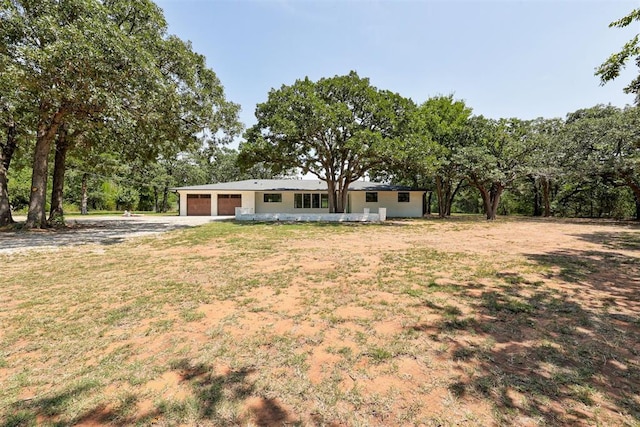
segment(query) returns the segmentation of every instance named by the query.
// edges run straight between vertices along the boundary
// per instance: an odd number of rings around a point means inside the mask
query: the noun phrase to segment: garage
[[[217,199],[218,205],[218,215],[222,216],[227,215],[235,215],[235,207],[242,207],[242,198],[240,194],[219,194]]]
[[[192,216],[211,216],[211,194],[187,194],[187,215]]]

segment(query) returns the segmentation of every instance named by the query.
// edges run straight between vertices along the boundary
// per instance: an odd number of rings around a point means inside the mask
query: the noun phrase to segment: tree
[[[363,177],[375,167],[383,164],[393,150],[391,142],[398,139],[406,133],[409,121],[409,112],[415,108],[411,101],[388,91],[382,91],[370,85],[368,78],[361,78],[353,71],[347,75],[321,79],[315,83],[308,78],[296,81],[293,85],[270,90],[267,102],[258,105],[256,109],[257,123],[245,133],[246,142],[240,145],[240,161],[245,167],[264,162],[275,175],[297,167],[305,174],[309,173],[326,182],[328,187],[330,212],[344,212],[346,207],[348,187],[353,182]]]
[[[4,2],[3,12],[0,16],[0,27],[4,27],[3,34],[10,33],[11,37],[3,37],[2,53],[8,56],[18,75],[17,83],[23,92],[33,100],[32,109],[37,117],[37,132],[33,163],[32,188],[27,224],[28,228],[45,226],[45,194],[48,175],[48,157],[59,128],[68,117],[93,114],[118,101],[134,86],[137,79],[146,73],[145,61],[149,56],[135,41],[133,37],[126,37],[114,23],[103,5],[93,0],[70,0],[62,2],[54,1],[13,0]]]
[[[465,145],[460,147],[453,156],[454,161],[458,163],[470,184],[480,192],[487,220],[495,220],[496,218],[501,196],[505,189],[519,177],[526,175],[531,156],[537,147],[530,136],[530,123],[517,119],[503,119],[497,120],[487,119],[482,116],[478,116],[470,119],[465,136],[466,140]]]
[[[625,66],[629,59],[633,58],[640,69],[640,34],[636,34],[630,41],[625,44],[619,52],[613,54],[602,64],[596,70],[595,74],[601,78],[601,84],[605,84],[610,81],[618,77],[621,71]],[[616,27],[620,28],[627,27],[635,21],[640,21],[640,9],[635,9],[626,16],[614,22],[610,23],[609,27]],[[625,93],[635,94],[636,98],[636,104],[640,104],[640,74],[624,89]]]
[[[570,161],[572,173],[577,176],[573,179],[588,182],[597,178],[597,182],[614,187],[628,187],[634,195],[636,204],[636,217],[640,220],[640,146],[638,142],[640,138],[640,107],[630,107],[622,109],[609,105],[598,105],[587,109],[582,109],[568,114],[563,140],[564,145],[571,154]]]
[[[460,145],[462,136],[472,111],[462,101],[455,101],[452,95],[430,98],[418,108],[418,116],[421,123],[422,132],[430,135],[435,144],[434,149],[436,154],[434,178],[440,218],[451,216],[451,207],[456,194],[464,182],[465,177],[461,172],[460,166],[454,161],[454,154]]]
[[[557,180],[562,176],[567,155],[561,143],[560,136],[565,123],[560,119],[547,119],[539,118],[531,122],[530,137],[537,148],[532,153],[528,175],[533,187],[533,215],[548,217],[552,215],[551,201],[552,197],[551,193],[553,184]]]

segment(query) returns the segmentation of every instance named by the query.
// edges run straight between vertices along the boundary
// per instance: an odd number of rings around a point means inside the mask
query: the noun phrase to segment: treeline
[[[640,216],[640,110],[634,107],[620,108],[600,105],[570,113],[563,119],[522,120],[517,118],[492,119],[472,114],[471,108],[450,96],[433,97],[420,105],[398,94],[372,87],[368,79],[351,72],[347,75],[321,79],[315,82],[306,78],[270,91],[267,101],[258,105],[256,111],[258,122],[245,133],[246,141],[241,145],[240,160],[245,165],[264,163],[274,174],[295,168],[327,182],[330,194],[329,207],[332,212],[342,212],[346,204],[346,194],[351,183],[365,177],[431,190],[428,209],[433,206],[442,218],[454,212],[484,212],[489,220],[495,219],[498,213],[603,217]]]
[[[634,217],[640,220],[640,109],[633,107],[619,108],[609,105],[599,105],[569,113],[565,118],[525,120],[513,118],[495,120],[473,115],[463,102],[449,97],[434,97],[417,108],[416,126],[427,139],[423,144],[423,151],[432,154],[427,164],[409,162],[413,167],[388,171],[387,177],[395,181],[434,190],[434,208],[441,217],[457,212],[484,212],[488,219],[494,219],[497,214],[518,214],[538,216],[600,217],[623,218]]]

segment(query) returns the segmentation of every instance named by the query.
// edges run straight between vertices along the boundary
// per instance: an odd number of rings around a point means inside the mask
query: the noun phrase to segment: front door
[[[235,207],[242,207],[242,199],[240,194],[218,194],[218,215],[223,216],[231,215],[235,215]]]

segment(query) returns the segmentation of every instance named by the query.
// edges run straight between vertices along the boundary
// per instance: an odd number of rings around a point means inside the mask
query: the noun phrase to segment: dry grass
[[[469,218],[449,221],[425,220],[372,225],[254,224],[219,223],[109,246],[16,254],[0,257],[0,425],[190,424],[211,425],[640,425],[640,228],[629,223],[512,220],[489,223]]]

